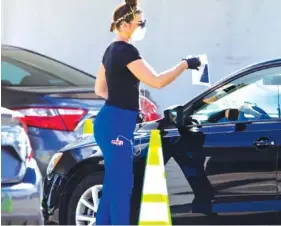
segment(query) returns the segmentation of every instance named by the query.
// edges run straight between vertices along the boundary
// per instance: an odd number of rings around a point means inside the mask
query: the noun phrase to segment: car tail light
[[[48,129],[68,131],[73,131],[79,122],[84,116],[86,114],[86,110],[77,108],[49,108],[35,107],[31,107],[33,108],[28,108],[12,109],[18,111],[25,115],[24,120],[24,121],[28,127],[29,126]]]
[[[143,96],[141,96],[140,99],[141,110],[142,112],[145,116],[145,121],[153,121],[161,118],[161,115],[157,113],[157,107],[152,101],[147,98]]]
[[[147,122],[148,121],[153,121],[157,120],[161,118],[161,115],[157,113],[148,113],[145,118]]]

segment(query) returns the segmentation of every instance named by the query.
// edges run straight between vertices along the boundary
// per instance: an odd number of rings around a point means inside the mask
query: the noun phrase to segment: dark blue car
[[[281,58],[249,66],[233,74],[184,105],[171,107],[164,112],[164,117],[154,122],[143,123],[135,133],[134,142],[135,159],[134,164],[134,186],[132,200],[131,221],[133,225],[137,224],[149,138],[151,129],[158,129],[161,133],[164,159],[166,170],[168,191],[173,224],[280,224],[281,198],[281,160],[281,114],[280,110],[281,78]],[[97,208],[102,191],[104,169],[102,153],[92,138],[78,140],[60,150],[52,159],[48,168],[48,174],[44,182],[44,196],[43,205],[45,220],[50,222],[62,224],[75,224],[79,225],[94,224]]]
[[[56,60],[33,51],[17,47],[2,45],[1,56],[1,103],[3,107],[19,111],[25,115],[25,121],[28,126],[28,133],[34,152],[34,156],[37,161],[42,174],[45,175],[46,169],[52,155],[67,144],[76,140],[78,136],[82,135],[82,131],[83,125],[86,119],[95,117],[97,113],[103,105],[104,100],[96,95],[94,91],[95,77],[87,73]],[[149,121],[161,118],[154,102],[142,94],[141,99],[141,108],[143,115],[143,120]]]

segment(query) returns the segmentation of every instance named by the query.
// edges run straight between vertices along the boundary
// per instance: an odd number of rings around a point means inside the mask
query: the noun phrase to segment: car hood
[[[136,143],[139,143],[137,142],[140,138],[143,141],[149,139],[150,135],[150,131],[159,128],[160,120],[156,120],[158,121],[146,122],[139,126],[134,133],[134,138],[136,141]],[[97,145],[97,144],[93,136],[94,135],[86,135],[88,136],[81,137],[76,140],[76,141],[69,144],[58,151],[62,152],[66,152],[75,149],[83,147],[92,146]]]
[[[74,149],[88,146],[92,146],[97,144],[93,136],[94,135],[86,135],[88,136],[80,137],[74,142],[72,142],[65,146],[61,149],[60,148],[59,152],[66,152]]]

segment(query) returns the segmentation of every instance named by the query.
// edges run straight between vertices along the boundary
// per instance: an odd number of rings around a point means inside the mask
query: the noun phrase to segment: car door
[[[171,208],[174,224],[195,224],[199,223],[208,224],[214,223],[219,224],[267,224],[276,222],[276,213],[280,208],[278,197],[277,177],[278,157],[278,149],[281,143],[281,126],[279,106],[279,84],[276,80],[281,77],[281,67],[275,67],[252,71],[213,91],[194,103],[194,108],[189,116],[197,125],[187,126],[186,131],[173,141],[172,152],[172,157],[166,165],[168,189],[170,198]]]

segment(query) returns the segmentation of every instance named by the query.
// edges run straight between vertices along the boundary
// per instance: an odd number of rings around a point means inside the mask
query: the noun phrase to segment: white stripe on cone
[[[167,193],[166,182],[164,177],[164,173],[162,168],[158,166],[147,166],[146,171],[146,176],[144,185],[143,190],[143,194],[162,194],[166,195]]]
[[[158,221],[168,222],[168,215],[166,202],[162,202],[164,203],[142,203],[143,207],[140,216],[141,221],[145,222],[146,221],[151,221],[149,222]]]

